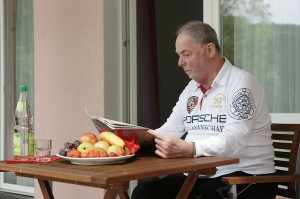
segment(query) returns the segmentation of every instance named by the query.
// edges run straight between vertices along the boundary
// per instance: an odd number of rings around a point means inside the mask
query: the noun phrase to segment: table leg
[[[126,182],[115,183],[109,184],[107,188],[107,190],[104,196],[104,199],[115,199],[118,194],[119,196],[119,198],[122,199],[130,199],[129,195],[128,195],[127,191],[129,187],[129,182],[124,181]]]
[[[103,199],[115,199],[117,195],[117,190],[113,189],[108,189],[105,194]]]
[[[53,193],[49,183],[47,180],[38,179],[39,185],[41,189],[44,199],[54,199]]]
[[[119,189],[118,194],[120,198],[121,199],[130,199],[129,195],[128,195],[127,191],[122,190],[124,191],[120,190]]]
[[[122,199],[130,199],[129,195],[128,195],[127,191],[123,190],[112,189],[108,189],[105,194],[104,197],[104,199],[115,199],[118,194],[119,196],[119,198]]]
[[[198,178],[201,171],[197,170],[193,170],[195,171],[190,171],[188,174],[188,175],[177,196],[176,199],[187,199],[195,183]]]

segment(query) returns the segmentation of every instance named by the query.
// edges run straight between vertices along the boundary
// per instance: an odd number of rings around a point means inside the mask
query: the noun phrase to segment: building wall
[[[103,56],[103,0],[34,0],[34,37],[35,93],[35,126],[36,138],[51,138],[53,141],[53,154],[57,153],[66,141],[73,141],[79,138],[79,136],[85,132],[97,132],[85,112],[85,104],[92,113],[102,115],[104,111],[104,104],[103,100],[104,86],[103,75],[104,71]],[[53,187],[55,198],[100,198],[104,191],[100,189],[62,183],[54,182]],[[35,198],[42,198],[38,183],[35,180]]]

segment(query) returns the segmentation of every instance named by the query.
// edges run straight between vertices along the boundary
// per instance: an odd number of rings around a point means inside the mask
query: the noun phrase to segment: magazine
[[[132,133],[136,133],[140,142],[148,141],[149,140],[153,139],[152,135],[150,135],[147,131],[149,128],[139,126],[131,124],[113,120],[97,116],[90,115],[85,106],[86,112],[87,114],[93,123],[96,128],[99,132],[104,131],[108,131],[113,132],[119,130],[123,130],[123,134],[126,135],[128,135]]]

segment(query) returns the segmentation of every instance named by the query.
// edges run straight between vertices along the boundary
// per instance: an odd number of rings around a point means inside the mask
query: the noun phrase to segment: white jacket
[[[263,90],[255,78],[249,73],[234,66],[225,58],[225,63],[212,84],[212,88],[204,95],[199,88],[199,84],[192,79],[181,94],[178,101],[166,123],[157,130],[162,133],[166,133],[171,134],[177,137],[181,137],[186,132],[188,132],[185,140],[189,142],[195,142],[196,150],[196,157],[203,156],[217,156],[236,157],[240,159],[240,163],[237,164],[219,167],[217,173],[214,177],[230,173],[236,171],[242,171],[252,174],[263,174],[275,172],[274,163],[274,152],[272,144],[270,127],[271,121],[268,111],[265,96]],[[202,106],[200,111],[200,101],[203,96]]]

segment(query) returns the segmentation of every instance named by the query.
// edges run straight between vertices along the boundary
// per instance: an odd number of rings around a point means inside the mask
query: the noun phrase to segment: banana
[[[122,147],[123,149],[125,146],[125,142],[119,137],[113,133],[111,132],[105,131],[101,133],[100,132],[99,138],[100,142],[102,140],[104,140],[111,144],[112,145],[117,145]]]

